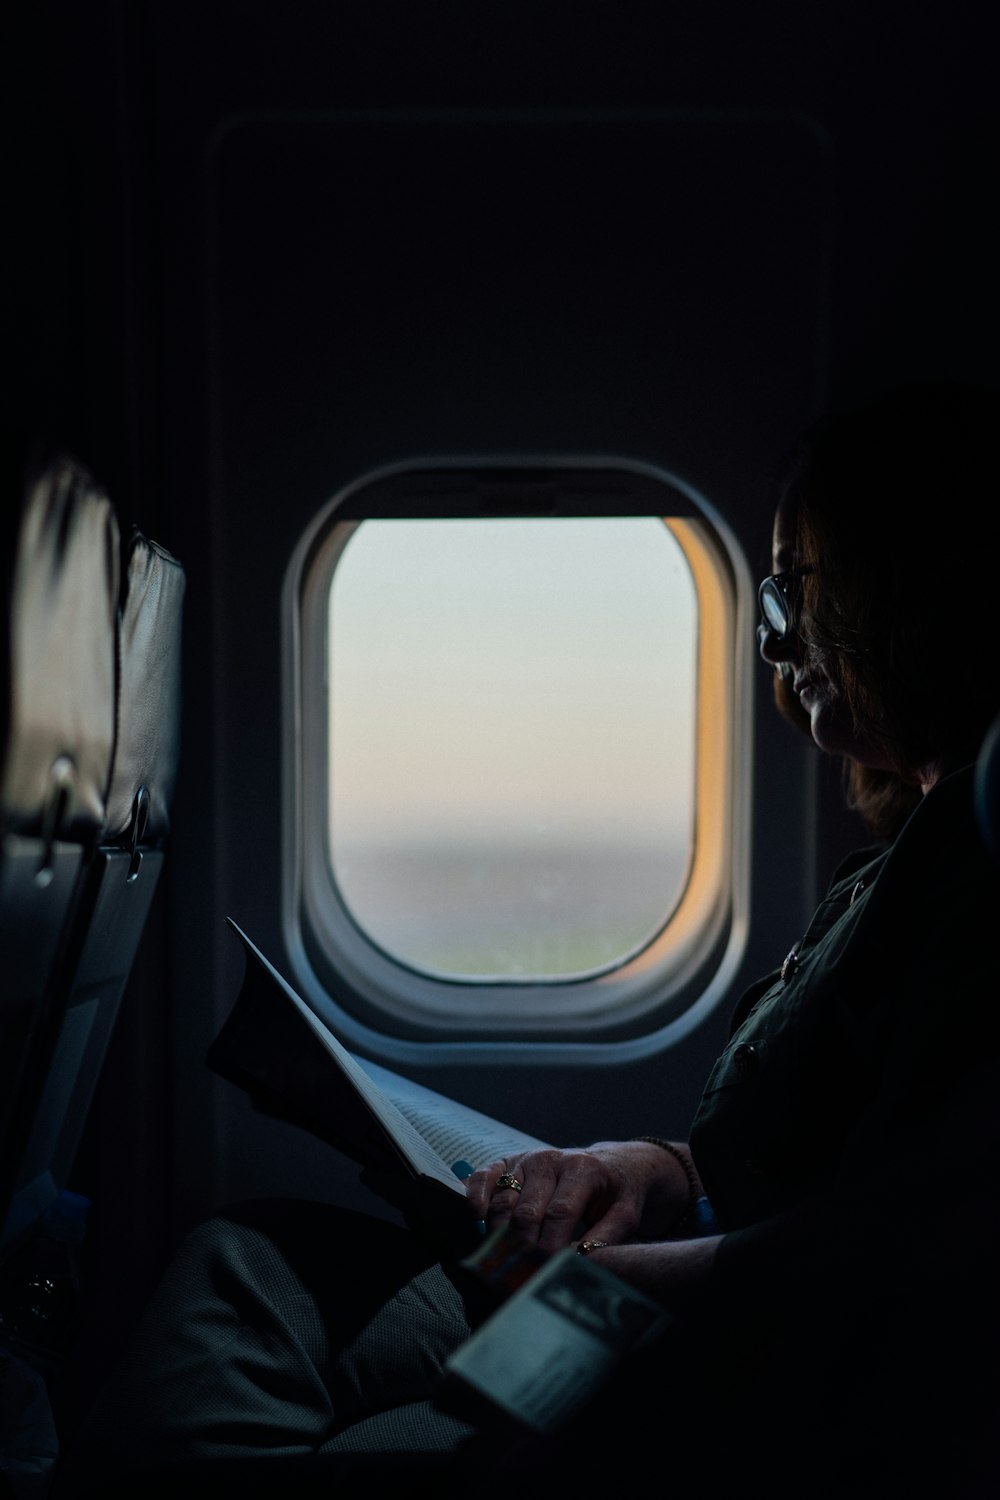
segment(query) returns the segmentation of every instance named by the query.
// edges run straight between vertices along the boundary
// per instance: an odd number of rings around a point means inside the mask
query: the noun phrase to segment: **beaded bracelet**
[[[687,1181],[689,1197],[687,1206],[673,1226],[675,1230],[686,1221],[696,1209],[700,1196],[699,1182],[692,1161],[686,1153],[672,1143],[664,1139],[649,1135],[643,1135],[633,1139],[660,1147],[672,1155],[682,1167]]]

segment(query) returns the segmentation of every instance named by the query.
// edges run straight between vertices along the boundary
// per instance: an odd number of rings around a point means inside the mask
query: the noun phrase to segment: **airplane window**
[[[747,799],[740,790],[749,699],[738,621],[753,618],[753,589],[738,549],[710,508],[676,479],[625,469],[388,471],[347,487],[302,537],[286,576],[286,763],[285,930],[297,982],[318,1008],[332,1007],[342,1035],[373,1045],[475,1046],[481,1040],[563,1044],[643,1038],[692,1012],[737,960],[745,932]]]
[[[628,518],[365,521],[355,531],[333,571],[329,596],[329,853],[333,879],[356,924],[398,961],[438,975],[463,979],[565,979],[620,963],[659,932],[680,899],[691,864],[694,803],[697,606],[691,570],[678,542],[659,517]]]

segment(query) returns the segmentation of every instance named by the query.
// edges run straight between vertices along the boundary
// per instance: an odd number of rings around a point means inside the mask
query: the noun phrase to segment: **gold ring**
[[[522,1189],[523,1185],[517,1178],[510,1173],[505,1172],[499,1176],[496,1182],[497,1189],[512,1189],[519,1193]]]
[[[606,1247],[611,1242],[596,1240],[584,1240],[580,1242],[577,1247],[577,1253],[585,1256],[594,1250]]]

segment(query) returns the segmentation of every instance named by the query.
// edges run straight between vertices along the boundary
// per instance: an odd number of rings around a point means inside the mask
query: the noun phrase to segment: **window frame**
[[[487,1048],[493,1062],[502,1048],[513,1056],[624,1046],[644,1050],[686,1034],[725,991],[745,948],[748,898],[749,784],[748,744],[752,697],[749,673],[738,668],[745,654],[746,603],[754,589],[741,550],[711,505],[679,477],[647,465],[621,459],[481,462],[449,459],[387,466],[345,485],[318,513],[295,549],[287,569],[282,599],[284,715],[283,928],[294,975],[304,994],[329,1019],[344,1040],[391,1060],[471,1057]],[[669,920],[645,947],[616,966],[582,977],[498,981],[428,975],[385,953],[358,927],[338,894],[327,854],[328,778],[308,771],[327,762],[327,629],[329,589],[338,558],[357,525],[370,518],[579,517],[657,515],[672,529],[691,564],[699,607],[697,655],[695,846],[689,881]]]

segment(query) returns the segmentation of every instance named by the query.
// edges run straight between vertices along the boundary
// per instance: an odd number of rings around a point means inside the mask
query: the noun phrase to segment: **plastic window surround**
[[[751,680],[735,668],[746,656],[746,621],[753,616],[754,587],[741,549],[715,508],[684,481],[660,468],[624,460],[443,460],[387,466],[348,484],[320,511],[301,538],[286,571],[282,598],[284,775],[283,858],[283,927],[295,983],[347,1045],[362,1047],[390,1062],[579,1060],[646,1055],[679,1042],[725,998],[745,948],[748,909]],[[496,984],[437,978],[411,970],[382,952],[357,927],[339,898],[330,873],[324,834],[327,823],[327,603],[332,574],[346,541],[362,519],[381,517],[575,516],[660,514],[682,546],[694,576],[699,609],[695,848],[688,888],[663,929],[642,951],[612,970],[577,980]]]

